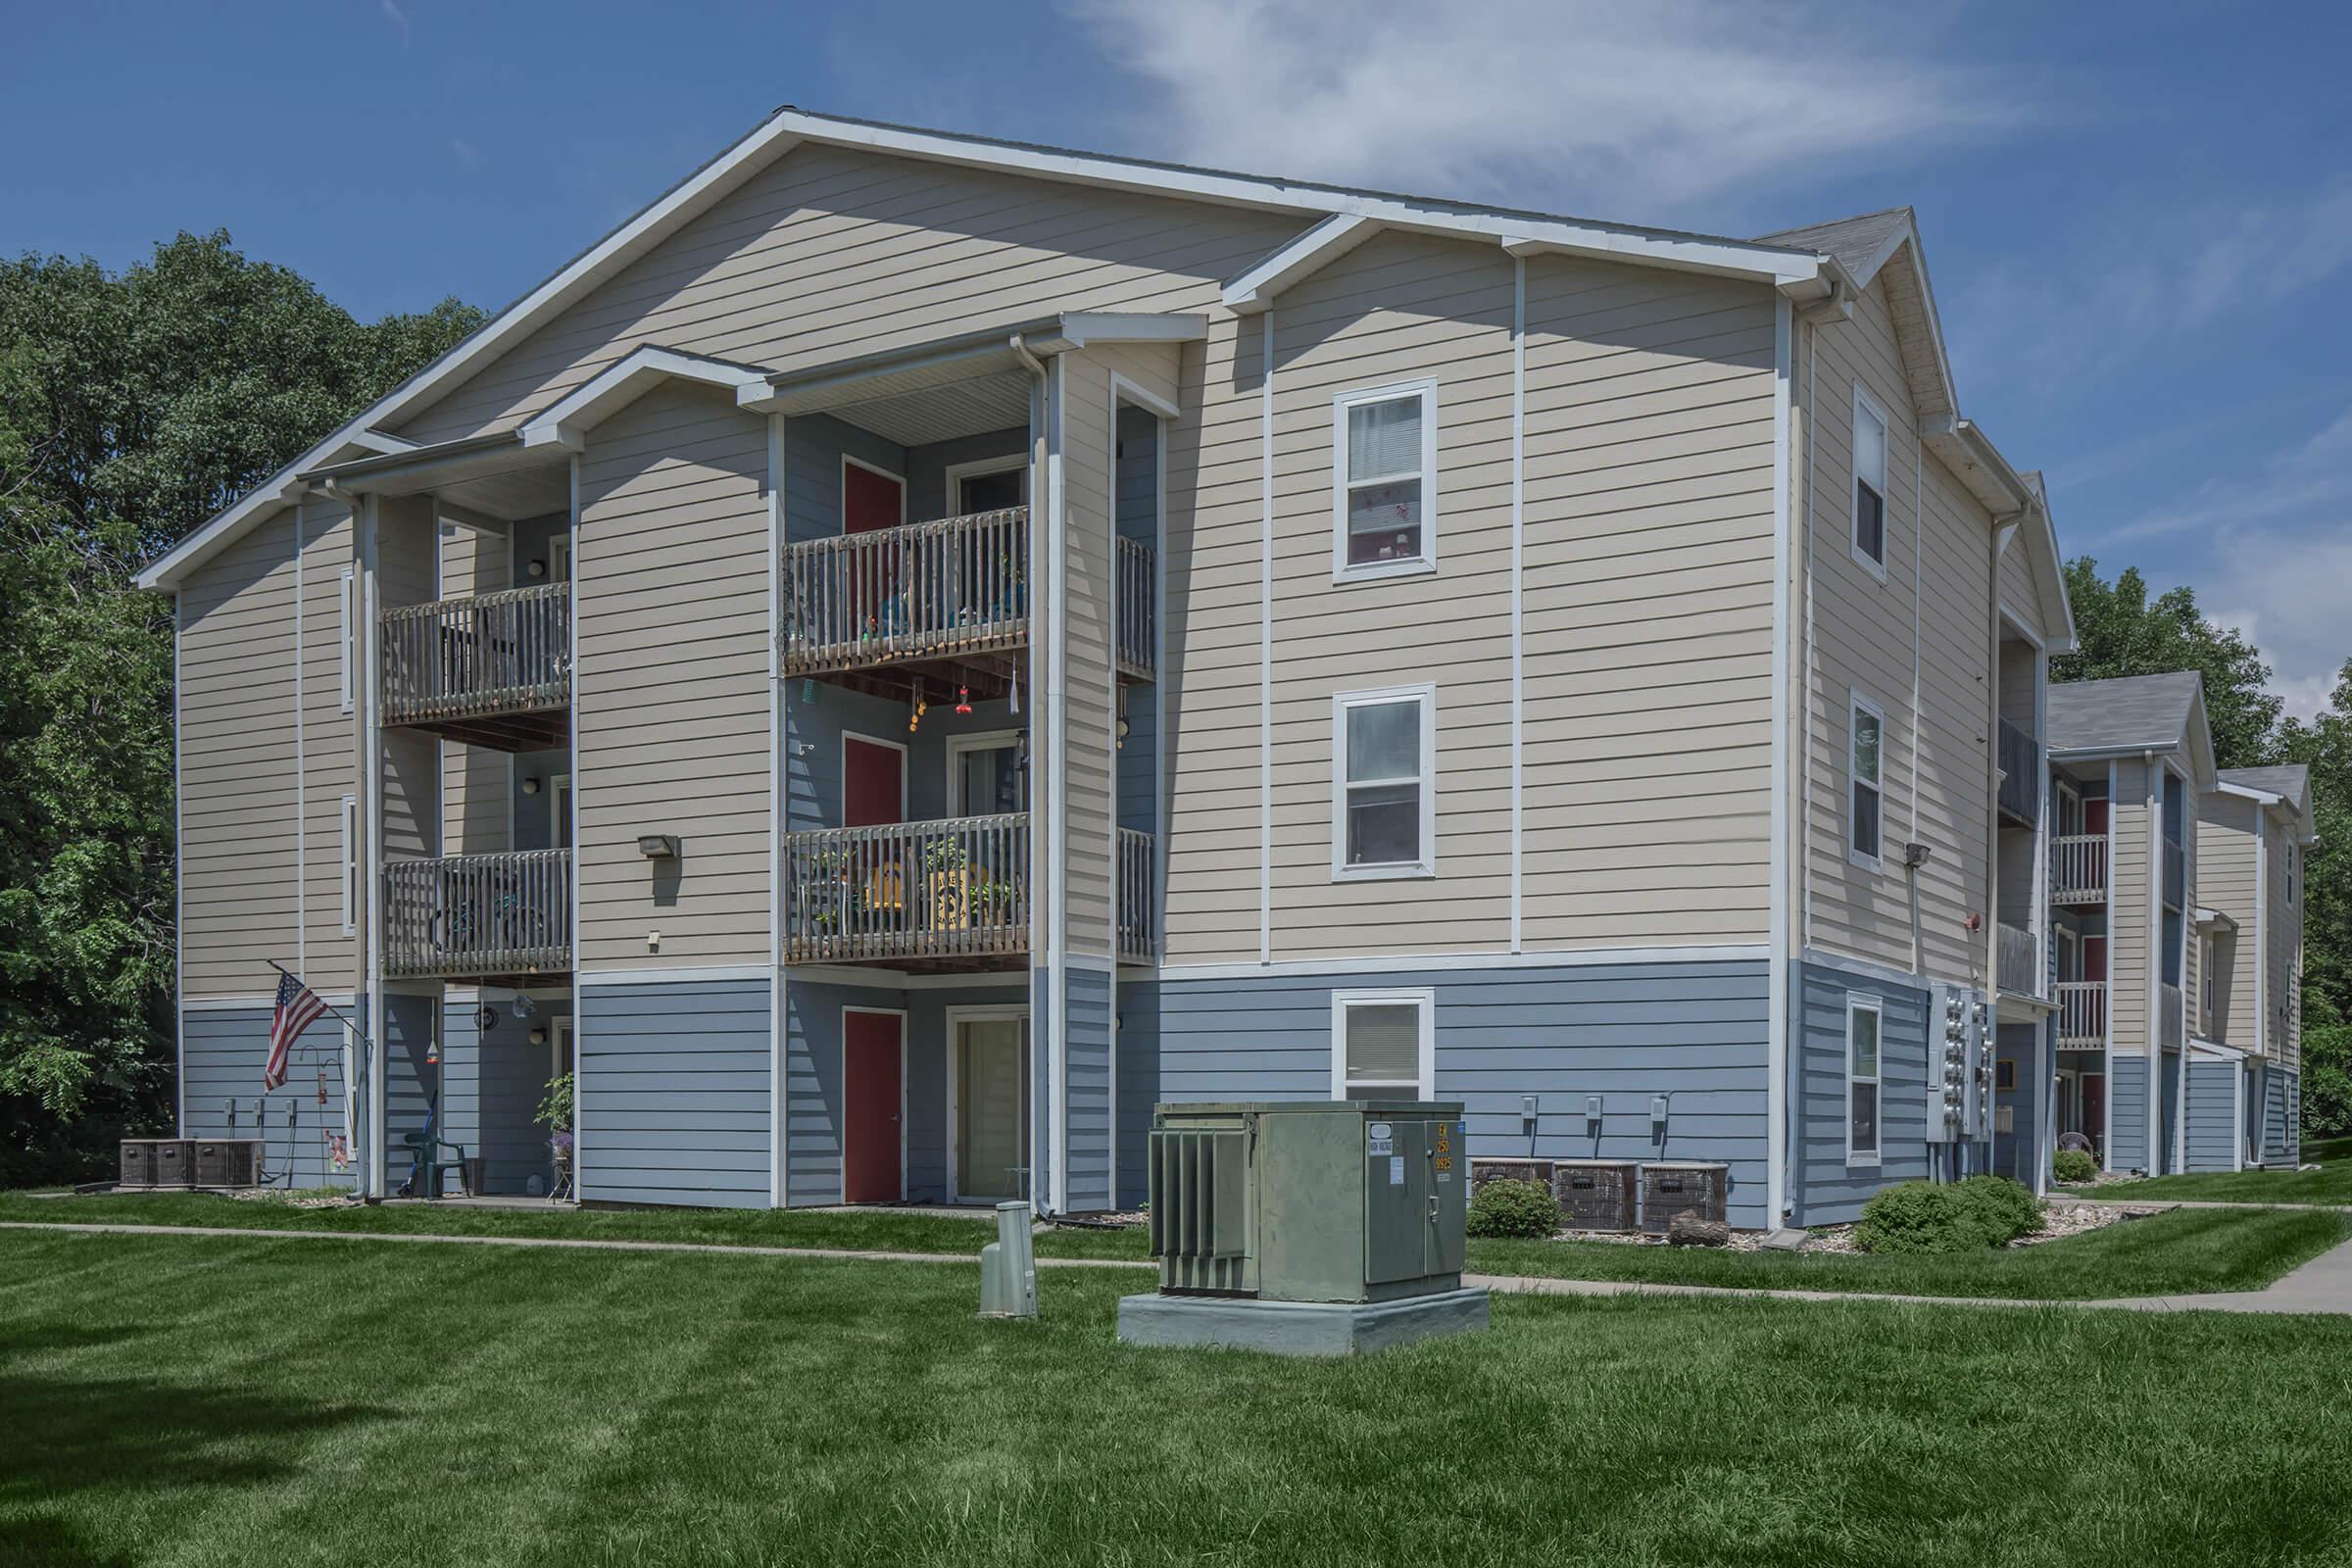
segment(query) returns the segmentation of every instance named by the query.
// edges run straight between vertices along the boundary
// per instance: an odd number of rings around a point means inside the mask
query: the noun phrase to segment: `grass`
[[[2303,1203],[2352,1205],[2352,1138],[2306,1144],[2303,1152],[2304,1160],[2319,1165],[2315,1170],[2258,1170],[2173,1175],[2123,1183],[2104,1184],[2097,1195],[2103,1200],[2159,1200],[2278,1204]]]
[[[2181,1210],[2034,1248],[1950,1257],[1902,1257],[1718,1251],[1593,1242],[1472,1241],[1467,1261],[1474,1272],[1724,1286],[2056,1300],[2257,1289],[2352,1235],[2352,1219],[2303,1210],[2269,1214]],[[352,1234],[391,1233],[687,1242],[708,1245],[827,1248],[974,1253],[994,1235],[992,1226],[970,1219],[879,1211],[837,1213],[734,1209],[596,1211],[399,1206],[306,1208],[200,1195],[164,1194],[53,1199],[0,1193],[0,1220],[228,1226]],[[1036,1240],[1040,1256],[1147,1260],[1147,1238],[1140,1228],[1119,1231],[1054,1230]]]
[[[1644,1248],[1598,1242],[1486,1241],[1473,1244],[1474,1265],[1485,1272],[1596,1280],[1630,1280],[1768,1290],[1790,1289],[2029,1300],[2088,1300],[2140,1296],[2248,1291],[2260,1288],[2352,1236],[2352,1217],[2320,1211],[2175,1210],[2051,1243],[1972,1254],[1921,1256],[1776,1252]]]
[[[1460,1563],[2057,1565],[2333,1562],[2352,1536],[2352,1500],[2336,1462],[2352,1398],[2352,1321],[1744,1300],[1500,1298],[1492,1331],[1342,1364],[1117,1348],[1111,1337],[1119,1271],[1049,1271],[1038,1324],[979,1323],[968,1268],[742,1256],[325,1246],[311,1242],[3,1233],[0,1248],[0,1559],[12,1564],[810,1563]]]

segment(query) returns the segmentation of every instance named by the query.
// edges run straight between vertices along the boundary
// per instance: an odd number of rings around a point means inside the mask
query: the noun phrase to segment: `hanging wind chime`
[[[961,685],[957,686],[957,701],[954,710],[958,716],[968,716],[974,711],[969,697],[968,686]]]
[[[907,728],[910,734],[916,732],[921,718],[927,710],[927,701],[920,677],[916,677],[913,683],[910,710]]]

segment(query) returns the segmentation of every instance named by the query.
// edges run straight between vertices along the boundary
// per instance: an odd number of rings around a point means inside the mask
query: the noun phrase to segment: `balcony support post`
[[[355,725],[359,741],[359,791],[361,895],[356,907],[361,991],[365,999],[367,1099],[362,1137],[363,1174],[368,1196],[388,1197],[386,1117],[388,1105],[384,970],[383,867],[383,735],[379,719],[382,700],[378,500],[369,496],[345,498],[355,507],[356,588],[360,599],[357,620],[359,680],[355,693]]]

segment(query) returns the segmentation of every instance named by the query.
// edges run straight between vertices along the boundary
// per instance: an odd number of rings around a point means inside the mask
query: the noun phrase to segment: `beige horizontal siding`
[[[354,564],[353,525],[348,508],[323,498],[310,498],[300,504],[303,549],[301,639],[304,780],[303,848],[307,958],[304,975],[316,988],[348,991],[356,988],[356,940],[342,925],[345,879],[342,798],[358,795],[356,702],[364,687],[355,621],[353,646],[346,650],[342,637],[343,571]],[[345,710],[341,697],[346,657],[351,658],[354,709]]]
[[[292,512],[279,512],[192,574],[178,595],[179,942],[183,999],[269,996],[276,982],[269,960],[297,961],[298,864],[296,648],[294,635],[296,525]]]
[[[787,155],[404,425],[412,438],[440,441],[510,423],[557,399],[640,343],[653,343],[788,369],[1063,310],[1175,311],[1211,309],[1221,283],[1304,227],[1300,220],[907,160],[855,149],[806,146]]]
[[[2148,768],[2135,760],[2115,763],[2109,906],[2110,1031],[2116,1051],[2145,1054],[2150,1043],[2149,1004],[2151,929],[2151,808],[2148,799]]]
[[[1917,874],[1922,959],[1931,975],[1985,978],[1985,940],[1966,930],[1966,916],[1988,914],[1991,865],[1990,766],[1986,685],[1992,566],[1990,517],[1921,442],[1882,281],[1860,297],[1851,322],[1819,328],[1799,395],[1808,398],[1810,515],[1806,532],[1811,604],[1802,668],[1807,690],[1800,805],[1802,823],[1801,921],[1806,945],[1908,969],[1912,953],[1911,880],[1899,864],[1903,843],[1926,843],[1932,856]],[[1860,383],[1888,419],[1884,579],[1864,566],[1852,551],[1854,387]],[[1882,870],[1854,865],[1848,858],[1850,699],[1858,694],[1883,710]]]
[[[448,854],[473,855],[499,853],[511,848],[512,761],[508,755],[488,748],[452,744],[442,748],[442,838]],[[441,528],[441,573],[439,597],[443,599],[470,598],[514,587],[508,534],[446,521]]]
[[[575,799],[580,968],[760,962],[769,954],[769,747],[766,421],[735,411],[730,400],[673,383],[648,394],[597,428],[581,461],[581,521],[576,546],[574,592],[581,659],[574,680],[581,782]],[[643,858],[635,841],[648,833],[678,833],[685,853],[669,866]],[[699,576],[646,586],[655,571],[681,554],[711,562]],[[662,935],[659,953],[649,951],[648,933]]]

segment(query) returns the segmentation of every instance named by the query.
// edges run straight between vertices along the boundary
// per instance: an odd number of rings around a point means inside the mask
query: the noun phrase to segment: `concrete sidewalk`
[[[2352,1242],[2342,1243],[2258,1292],[2131,1298],[2101,1300],[2048,1300],[1743,1288],[1629,1281],[1595,1281],[1516,1276],[1464,1275],[1463,1284],[1499,1293],[1593,1297],[1634,1296],[1724,1298],[2020,1308],[2096,1308],[2166,1312],[2204,1310],[2313,1315],[2352,1315]],[[664,1252],[943,1264],[978,1264],[977,1254],[590,1239],[506,1237],[63,1222],[55,1224],[0,1221],[0,1230],[140,1236],[176,1236],[455,1245],[633,1252]],[[1039,1268],[1151,1268],[1149,1260],[1040,1257]]]

